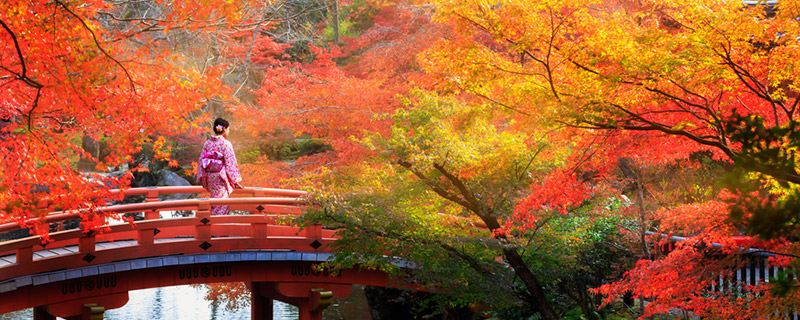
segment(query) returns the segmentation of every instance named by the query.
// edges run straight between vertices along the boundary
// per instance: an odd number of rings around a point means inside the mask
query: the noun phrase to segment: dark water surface
[[[215,305],[204,299],[206,292],[205,288],[200,287],[196,288],[189,286],[175,286],[168,287],[138,290],[129,292],[129,302],[121,308],[106,311],[105,319],[120,319],[145,320],[158,319],[195,320],[250,319],[250,311],[249,307],[233,311],[228,311],[222,306]],[[332,320],[349,319],[370,319],[368,308],[362,287],[354,286],[352,294],[346,298],[340,299],[334,299],[331,306],[323,312],[323,318]],[[273,314],[275,320],[283,320],[298,319],[298,312],[296,307],[276,300],[273,304]],[[0,315],[0,320],[25,320],[32,319],[33,313],[31,309],[27,309]]]

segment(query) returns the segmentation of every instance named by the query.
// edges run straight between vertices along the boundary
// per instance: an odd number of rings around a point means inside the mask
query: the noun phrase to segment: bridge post
[[[23,248],[18,248],[16,251],[16,263],[19,264],[29,263],[33,261],[32,259],[33,257],[33,248],[31,247],[21,247]]]
[[[153,210],[146,211],[145,214],[144,219],[147,220],[155,220],[160,219],[160,210],[158,209],[151,209]]]
[[[155,233],[154,232],[154,228],[149,228],[145,227],[138,230],[137,233],[137,241],[139,245],[143,245],[154,244]],[[160,210],[155,209],[145,212],[145,220],[156,220],[160,219]],[[153,202],[149,197],[150,193],[148,193],[148,198],[145,202]],[[156,201],[158,201],[156,192]]]
[[[209,199],[201,199],[195,216],[198,220],[199,224],[196,225],[196,231],[195,240],[207,240],[211,239],[211,224],[200,222],[205,219],[206,221],[210,218],[211,214],[211,207]]]
[[[349,295],[352,289],[352,285],[338,285],[315,283],[287,283],[265,282],[254,282],[249,284],[252,296],[251,313],[251,318],[255,320],[272,320],[272,300],[278,300],[298,307],[299,320],[322,320],[322,311],[327,308],[330,304],[334,295],[333,291],[336,291],[336,297],[343,297]],[[265,301],[269,301],[269,311],[265,310],[266,306]]]
[[[56,316],[50,314],[48,309],[47,306],[38,306],[33,308],[33,320],[56,320]]]
[[[254,223],[251,225],[252,231],[251,237],[255,238],[266,238],[268,234],[267,230],[268,226],[268,225],[265,220],[265,222],[263,223]]]
[[[139,229],[137,232],[138,236],[137,239],[137,243],[140,245],[145,245],[154,244],[154,229],[152,228],[147,228],[145,229]]]
[[[96,242],[96,237],[92,234],[87,234],[85,233],[80,236],[79,241],[79,251],[82,253],[91,253],[95,252],[96,248],[95,246]]]
[[[319,240],[322,239],[322,225],[320,224],[313,224],[315,225],[310,225],[305,227],[303,230],[304,235],[309,238],[311,239],[315,239]]]
[[[157,202],[160,201],[158,197],[159,193],[157,187],[148,187],[147,195],[144,203]],[[160,210],[155,209],[145,212],[145,220],[154,220],[160,218]]]
[[[158,188],[154,186],[152,187],[146,187],[150,190],[147,191],[147,195],[145,201],[146,202],[155,202],[159,201],[158,195],[159,193]]]
[[[265,292],[264,286],[258,283],[249,282],[248,286],[251,291],[251,320],[273,320],[273,299],[269,297],[269,292]]]

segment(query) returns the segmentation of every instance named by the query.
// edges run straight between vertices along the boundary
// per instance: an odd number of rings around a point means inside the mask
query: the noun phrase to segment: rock
[[[191,183],[182,177],[175,173],[171,171],[167,170],[161,170],[158,174],[159,179],[156,185],[169,186],[191,186]]]
[[[153,186],[157,185],[158,181],[160,180],[158,176],[151,172],[147,171],[143,172],[137,171],[133,173],[134,178],[131,182],[131,187],[144,187]]]
[[[191,186],[191,183],[182,177],[175,173],[171,171],[167,170],[161,170],[158,174],[158,178],[157,185],[162,186]],[[193,194],[172,194],[168,195],[160,195],[159,199],[163,201],[166,200],[181,200],[190,198]]]

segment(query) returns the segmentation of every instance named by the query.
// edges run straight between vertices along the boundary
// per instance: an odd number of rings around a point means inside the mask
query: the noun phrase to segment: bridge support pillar
[[[50,314],[47,306],[39,306],[33,308],[33,320],[56,320],[56,316]]]
[[[322,320],[322,311],[330,305],[334,297],[339,298],[345,297],[351,293],[352,289],[352,285],[317,283],[295,283],[255,282],[249,284],[252,294],[252,305],[251,313],[252,319],[264,320],[265,319],[272,320],[272,300],[278,300],[298,307],[299,315],[299,320]]]
[[[251,320],[273,320],[273,299],[269,297],[271,292],[265,292],[264,286],[257,283],[250,283],[249,287],[251,291]]]

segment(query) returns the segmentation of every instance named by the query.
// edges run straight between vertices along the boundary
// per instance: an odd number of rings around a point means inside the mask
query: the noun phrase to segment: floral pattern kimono
[[[197,174],[197,182],[202,184],[205,189],[208,190],[212,198],[227,198],[233,191],[235,184],[242,181],[239,169],[231,142],[226,139],[222,136],[211,136],[204,144],[198,163]],[[220,172],[206,172],[202,165],[204,155],[213,151],[217,151],[223,155],[223,159],[224,164]],[[212,206],[211,215],[228,215],[230,211],[229,206]]]

